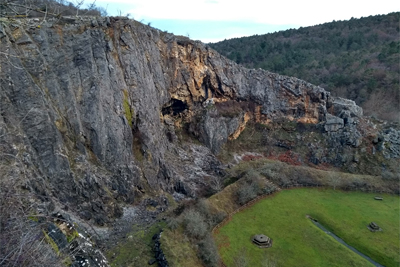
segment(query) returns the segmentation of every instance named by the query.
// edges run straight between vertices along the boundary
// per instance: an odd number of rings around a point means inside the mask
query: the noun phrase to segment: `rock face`
[[[336,132],[344,127],[344,120],[338,117],[334,116],[330,114],[327,114],[325,126],[324,127],[326,132]]]
[[[160,190],[194,197],[207,185],[204,178],[224,175],[222,165],[215,156],[226,142],[238,137],[249,121],[266,124],[280,118],[301,123],[323,125],[334,147],[359,146],[362,138],[356,122],[362,119],[362,109],[351,101],[332,97],[324,89],[301,80],[261,70],[246,69],[227,59],[200,42],[166,33],[132,20],[112,18],[92,18],[81,21],[62,22],[49,20],[41,25],[31,19],[0,24],[1,68],[0,76],[1,86],[0,105],[1,145],[10,160],[24,170],[26,179],[21,181],[25,188],[38,194],[43,201],[56,201],[57,206],[73,207],[82,218],[93,221],[100,225],[107,224],[123,213],[118,203],[133,203],[136,197],[149,190]],[[399,157],[398,131],[394,130],[382,136],[383,149],[389,157]],[[191,135],[188,142],[181,138],[182,133]],[[201,141],[201,145],[193,141],[193,137]]]
[[[400,156],[400,130],[397,130],[393,128],[389,128],[380,135],[378,139],[379,143],[379,149],[382,151],[385,158],[399,158]]]

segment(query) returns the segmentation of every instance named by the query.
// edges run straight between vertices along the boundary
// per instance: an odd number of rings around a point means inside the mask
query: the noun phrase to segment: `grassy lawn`
[[[328,190],[308,189],[302,188],[282,191],[233,216],[232,221],[223,227],[215,235],[221,257],[227,266],[234,266],[234,260],[238,261],[238,255],[245,256],[249,266],[272,266],[266,264],[267,261],[274,266],[374,266],[345,247],[326,234],[306,218],[307,214],[319,220],[322,224],[340,237],[346,242],[378,262],[386,266],[399,266],[399,200],[398,196],[383,195],[384,201],[373,200],[374,194]],[[252,244],[250,240],[254,234],[265,234],[273,239],[273,247],[266,249],[261,249]],[[366,227],[372,221],[376,222],[384,231],[372,233]]]

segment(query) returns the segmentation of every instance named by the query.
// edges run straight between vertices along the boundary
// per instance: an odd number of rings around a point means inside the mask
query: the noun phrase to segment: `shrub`
[[[204,218],[210,217],[210,207],[206,199],[201,199],[197,202],[196,209],[197,210],[202,214]]]
[[[387,171],[383,171],[381,175],[383,180],[392,181],[398,181],[399,179],[399,175],[398,173],[394,173]]]
[[[0,266],[62,266],[55,250],[47,242],[43,231],[41,230],[45,227],[45,223],[40,221],[36,215],[36,211],[29,203],[29,199],[34,197],[30,194],[25,194],[14,189],[12,183],[14,182],[11,180],[0,181],[0,245]],[[3,171],[1,164],[0,165],[0,172]]]
[[[245,177],[246,182],[250,183],[254,181],[257,181],[259,178],[260,174],[256,171],[253,169],[251,169],[246,173],[244,179]]]
[[[210,182],[210,186],[212,190],[216,193],[222,190],[224,185],[224,182],[222,177],[216,176],[212,176]]]
[[[217,213],[213,216],[215,223],[216,224],[217,224],[221,222],[227,217],[227,213],[225,211],[221,211]]]
[[[276,189],[276,186],[267,184],[262,188],[261,193],[262,194],[269,194],[275,191],[276,191],[277,187]]]
[[[192,209],[187,211],[186,211],[183,217],[183,219],[185,227],[185,232],[190,236],[198,238],[204,237],[208,229],[208,226],[204,220],[204,218],[201,213]]]
[[[257,197],[257,193],[259,188],[257,184],[256,183],[248,184],[246,182],[246,184],[238,189],[237,194],[237,198],[238,204],[242,205]]]
[[[178,219],[176,218],[168,218],[167,221],[167,227],[172,230],[173,230],[177,229],[180,223]]]
[[[202,260],[206,266],[215,267],[213,266],[218,266],[219,258],[217,247],[213,239],[209,233],[199,244],[199,255]]]

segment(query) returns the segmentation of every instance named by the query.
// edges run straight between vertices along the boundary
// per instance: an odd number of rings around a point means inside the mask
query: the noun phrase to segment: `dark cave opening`
[[[188,109],[188,105],[184,102],[180,100],[176,99],[171,99],[171,101],[166,104],[162,109],[162,114],[165,115],[171,115],[175,116],[179,114],[185,110]]]

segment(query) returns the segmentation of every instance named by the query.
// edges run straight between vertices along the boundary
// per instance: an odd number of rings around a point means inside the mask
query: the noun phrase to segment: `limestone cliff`
[[[387,158],[399,157],[399,132],[393,128],[380,135],[378,130],[366,130],[374,127],[370,121],[362,116],[362,110],[353,101],[332,98],[324,89],[298,79],[261,70],[247,69],[225,58],[202,43],[155,29],[135,21],[120,17],[73,19],[68,21],[50,20],[41,24],[33,20],[8,21],[0,23],[1,61],[1,111],[0,115],[2,159],[13,163],[25,176],[19,183],[26,189],[36,193],[43,202],[60,207],[72,207],[81,218],[103,225],[122,215],[121,203],[131,203],[148,191],[162,190],[179,195],[198,196],[211,178],[223,175],[223,164],[215,157],[225,143],[238,137],[249,122],[267,124],[283,118],[296,123],[318,125],[317,129],[327,137],[327,150],[312,154],[322,148],[310,146],[311,153],[303,156],[316,164],[320,162],[337,163],[339,159],[326,157],[327,153],[354,153],[362,143],[380,147]],[[185,141],[180,137],[182,132],[192,137]]]

